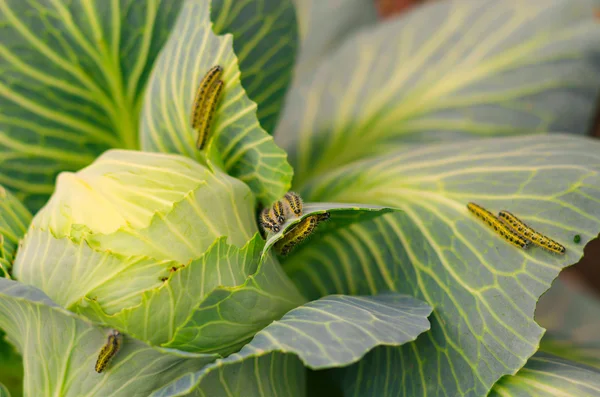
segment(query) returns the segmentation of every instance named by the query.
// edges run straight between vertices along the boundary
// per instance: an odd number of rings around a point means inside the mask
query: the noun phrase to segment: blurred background
[[[584,250],[584,256],[580,262],[566,269],[560,274],[559,278],[573,288],[580,289],[583,293],[594,295],[600,299],[600,239],[597,238],[588,244]],[[408,11],[413,7],[429,2],[438,1],[442,0],[374,0],[380,17],[382,19],[393,17]],[[590,127],[589,135],[600,139],[600,99],[597,106],[595,122]],[[597,14],[600,20],[600,11]]]

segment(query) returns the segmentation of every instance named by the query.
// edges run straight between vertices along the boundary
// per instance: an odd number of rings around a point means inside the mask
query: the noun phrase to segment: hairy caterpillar
[[[261,211],[260,218],[260,224],[266,233],[267,229],[272,231],[276,233],[280,231],[280,228],[278,224],[272,216],[271,212],[272,212],[270,208],[265,208]]]
[[[485,222],[508,242],[518,247],[525,249],[529,247],[529,242],[512,231],[509,227],[505,226],[502,222],[491,213],[482,207],[474,203],[469,202],[466,207],[474,214]]]
[[[273,217],[277,220],[279,224],[281,224],[285,223],[286,219],[285,215],[285,211],[283,203],[280,201],[276,201],[278,202],[275,202],[272,208],[272,213]]]
[[[284,195],[284,200],[287,209],[291,216],[300,217],[303,213],[303,203],[301,197],[296,193],[290,191]]]
[[[282,255],[286,255],[296,246],[308,238],[315,229],[319,222],[329,219],[330,215],[327,211],[327,213],[308,216],[297,224],[294,228],[287,232],[282,239],[275,243],[275,249]]]
[[[560,254],[564,254],[566,250],[564,246],[546,236],[539,233],[524,223],[519,219],[508,211],[503,210],[498,213],[498,218],[505,224],[511,227],[518,235],[547,250]]]
[[[202,150],[208,139],[211,126],[211,122],[222,90],[224,85],[223,81],[218,79],[222,74],[223,70],[221,66],[217,65],[209,70],[202,80],[193,103],[191,122],[192,127],[197,133],[197,139],[196,143],[198,150]]]
[[[111,330],[108,336],[107,342],[102,348],[98,356],[97,361],[95,367],[96,372],[100,373],[104,371],[107,365],[112,358],[116,355],[119,350],[121,346],[122,341],[122,337],[119,331],[115,330]]]

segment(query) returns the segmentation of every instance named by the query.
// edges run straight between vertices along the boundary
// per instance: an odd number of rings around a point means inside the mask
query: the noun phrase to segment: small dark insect
[[[574,243],[575,243],[579,244],[581,240],[581,236],[579,235],[575,235],[573,239]]]
[[[161,276],[160,281],[164,282],[168,280],[168,277],[162,277]]]

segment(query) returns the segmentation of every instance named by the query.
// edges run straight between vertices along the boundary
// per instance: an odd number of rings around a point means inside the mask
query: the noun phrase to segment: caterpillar
[[[202,150],[207,142],[211,126],[211,122],[222,90],[224,85],[223,81],[218,79],[222,75],[223,69],[221,66],[217,65],[209,70],[202,80],[193,103],[191,121],[192,128],[197,132],[197,136],[196,145],[198,150]]]
[[[271,212],[272,212],[270,208],[265,208],[261,211],[260,218],[260,224],[266,233],[267,229],[272,231],[276,233],[280,231],[280,228],[276,221],[273,218]]]
[[[272,214],[279,224],[281,224],[285,223],[286,219],[285,215],[285,211],[283,203],[280,201],[276,201],[273,206],[272,209]]]
[[[511,213],[505,210],[503,210],[498,213],[498,218],[505,224],[509,226],[520,236],[543,248],[555,253],[562,254],[566,253],[566,248],[562,245],[546,236],[539,233],[524,223]]]
[[[515,233],[510,228],[506,226],[496,217],[491,213],[482,207],[474,203],[470,202],[466,205],[468,209],[479,218],[485,222],[508,242],[520,248],[525,249],[529,247],[529,241],[528,241]]]
[[[284,195],[284,200],[285,204],[290,216],[294,216],[299,217],[303,214],[303,203],[301,197],[296,193],[290,191]]]
[[[98,356],[97,361],[95,367],[96,372],[100,373],[104,371],[110,360],[116,355],[119,350],[121,346],[122,341],[122,337],[119,331],[115,330],[111,330],[108,336],[107,342],[102,348]]]
[[[202,106],[207,96],[207,92],[212,89],[216,82],[222,74],[223,70],[222,66],[216,65],[209,70],[201,81],[193,104],[191,118],[191,124],[192,128],[197,129],[200,124],[201,116]]]
[[[306,240],[315,229],[319,222],[329,219],[330,215],[327,211],[327,213],[308,216],[297,224],[294,228],[287,232],[282,239],[275,243],[275,249],[282,255],[286,255],[296,246]]]
[[[196,131],[198,132],[196,145],[198,150],[202,150],[204,147],[208,139],[211,126],[211,122],[217,106],[224,83],[224,82],[220,80],[215,83],[214,89],[208,92],[208,96],[202,107],[202,113],[203,117],[201,118],[200,123]]]

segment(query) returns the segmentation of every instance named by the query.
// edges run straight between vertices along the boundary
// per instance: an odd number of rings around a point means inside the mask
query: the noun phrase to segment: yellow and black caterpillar
[[[95,367],[96,372],[100,373],[104,371],[110,361],[118,352],[121,346],[122,341],[122,337],[119,331],[115,330],[111,330],[108,336],[107,342],[102,348],[98,356]]]
[[[530,242],[515,233],[509,227],[505,225],[495,216],[490,212],[475,203],[469,202],[466,207],[475,215],[486,223],[498,234],[510,243],[520,248],[527,249]]]
[[[502,222],[510,227],[515,233],[534,244],[555,253],[562,254],[566,253],[566,248],[562,245],[548,237],[539,233],[524,223],[511,213],[505,210],[503,210],[498,213],[498,217]]]
[[[196,145],[198,150],[202,150],[208,140],[211,126],[211,122],[217,106],[224,85],[223,81],[219,79],[223,72],[223,68],[217,64],[209,70],[200,83],[192,108],[191,124],[193,129],[197,132],[197,136]]]

